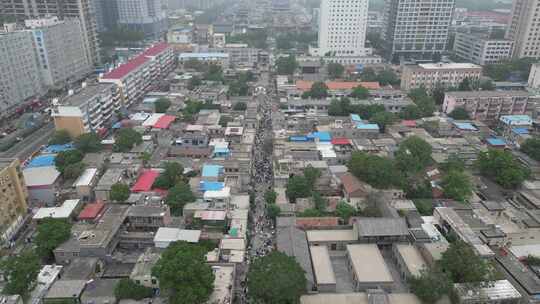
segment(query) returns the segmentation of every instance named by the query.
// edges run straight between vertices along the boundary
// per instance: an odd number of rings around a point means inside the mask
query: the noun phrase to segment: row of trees
[[[102,149],[101,144],[101,140],[96,133],[87,133],[79,136],[73,140],[75,149],[71,150],[62,151],[55,156],[55,165],[58,171],[62,174],[64,178],[71,179],[78,177],[85,169],[85,165],[82,161],[85,153],[96,152],[100,151]],[[72,138],[68,132],[64,130],[59,130],[54,133],[49,142],[49,144],[60,145],[66,144],[72,142]]]

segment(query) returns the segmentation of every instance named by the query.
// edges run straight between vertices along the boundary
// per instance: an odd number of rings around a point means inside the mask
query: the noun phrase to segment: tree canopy
[[[526,140],[523,144],[521,144],[520,150],[524,153],[528,155],[530,157],[535,160],[540,161],[540,138],[536,137],[534,138],[530,138]]]
[[[185,182],[179,182],[169,189],[167,196],[165,199],[165,203],[170,207],[172,214],[177,215],[182,215],[183,209],[186,203],[193,202],[196,198],[192,192],[190,186]]]
[[[349,96],[349,97],[359,99],[365,99],[369,97],[369,90],[361,85],[354,88]]]
[[[460,240],[456,240],[455,242],[451,243],[449,247],[442,255],[442,257],[439,263],[443,271],[449,274],[453,283],[469,283],[482,282],[489,278],[489,269],[485,260],[476,254],[471,246]]]
[[[434,98],[428,95],[426,90],[422,87],[423,88],[417,88],[410,91],[408,95],[413,101],[418,108],[419,114],[420,112],[421,117],[429,117],[433,115],[433,113],[436,109],[435,101]]]
[[[54,249],[69,239],[71,235],[71,224],[65,220],[61,219],[48,218],[41,220],[37,227],[37,234],[35,238],[36,250],[37,254],[42,257],[47,258],[51,257]]]
[[[441,298],[445,295],[448,295],[452,291],[453,285],[448,274],[441,271],[440,267],[435,267],[428,269],[424,269],[420,271],[420,276],[410,278],[409,283],[412,291],[423,303],[432,304],[436,303]]]
[[[166,112],[169,108],[171,105],[171,101],[167,98],[162,97],[155,101],[154,105],[154,109],[156,113],[166,113]]]
[[[483,67],[483,74],[489,77],[495,81],[506,81],[513,77],[517,77],[525,81],[527,81],[530,70],[532,64],[537,61],[533,58],[521,58],[494,64],[488,64]]]
[[[128,185],[121,183],[116,183],[111,186],[111,188],[109,196],[112,201],[121,202],[125,201],[129,198],[130,192]]]
[[[142,143],[142,135],[133,129],[129,128],[121,128],[115,137],[115,142],[113,150],[117,152],[129,152],[134,146]]]
[[[114,294],[117,300],[126,299],[131,299],[139,301],[145,298],[149,298],[153,296],[153,292],[152,288],[145,287],[128,278],[123,278],[116,284],[114,290]]]
[[[27,295],[35,282],[39,273],[41,267],[39,257],[32,251],[28,250],[16,255],[10,256],[0,262],[0,269],[2,270],[4,278],[8,279],[2,292],[9,295]]]
[[[66,130],[56,130],[53,135],[50,139],[48,143],[51,145],[55,145],[66,144],[70,142],[71,142],[71,137],[68,131]]]
[[[513,156],[510,151],[494,149],[489,149],[488,151],[479,153],[476,163],[482,175],[493,180],[498,184],[505,188],[514,188],[520,185],[525,179],[529,177],[530,173],[529,169],[522,166]]]
[[[298,65],[298,64],[295,57],[296,56],[290,55],[289,56],[279,57],[276,61],[277,74],[282,75],[293,75]]]
[[[342,201],[343,202],[339,202],[336,206],[336,215],[342,219],[343,223],[347,224],[352,216],[354,216],[357,214],[357,210],[353,207],[347,203]]]
[[[328,89],[327,85],[323,82],[318,81],[312,84],[311,88],[307,91],[302,94],[302,98],[305,99],[309,98],[318,99],[323,99],[327,97],[328,95]]]
[[[344,66],[338,63],[328,63],[327,66],[327,71],[330,78],[334,79],[341,78],[343,75],[345,69]]]
[[[403,176],[396,167],[391,159],[362,152],[353,152],[350,160],[348,164],[351,173],[360,179],[374,187],[384,189],[394,187],[400,187],[403,183]]]
[[[462,107],[456,107],[453,111],[448,114],[448,116],[454,119],[459,120],[469,120],[470,118],[469,113]]]
[[[278,304],[293,303],[299,303],[299,298],[305,291],[307,284],[304,271],[294,258],[277,251],[274,251],[266,256],[256,259],[250,266],[247,278],[248,283],[249,297],[258,303],[274,303]]]
[[[376,124],[380,127],[382,132],[384,132],[386,128],[386,126],[390,125],[396,122],[397,121],[397,117],[393,113],[384,111],[385,112],[379,112],[372,116],[369,121],[372,123]]]
[[[71,165],[73,165],[81,162],[84,156],[83,153],[78,150],[66,150],[68,151],[63,151],[57,154],[54,161],[56,169],[61,173],[64,174],[67,168]]]
[[[308,180],[304,176],[300,175],[295,175],[288,179],[286,190],[286,194],[290,201],[294,203],[297,198],[303,198],[311,196],[311,188]]]
[[[403,172],[414,174],[418,173],[424,169],[431,164],[432,160],[431,155],[432,151],[432,147],[425,141],[421,138],[417,136],[410,136],[400,144],[398,149],[395,154],[395,158],[398,166]]]
[[[374,69],[370,68],[364,68],[361,74],[360,73],[360,77],[362,81],[371,82],[379,82],[382,86],[391,85],[396,85],[400,84],[400,80],[397,76],[392,70],[386,69],[377,73]]]
[[[87,133],[83,134],[76,138],[74,143],[76,148],[82,152],[85,153],[89,153],[98,152],[102,150],[101,140],[97,134],[93,132],[89,133]]]
[[[233,109],[233,110],[238,111],[245,111],[247,108],[247,106],[245,102],[238,102],[234,104]]]
[[[448,172],[443,178],[441,183],[445,197],[453,199],[459,201],[463,202],[467,199],[472,195],[472,190],[471,181],[468,175],[463,171],[455,170],[455,169]]]
[[[268,205],[275,204],[276,202],[277,196],[278,194],[273,190],[267,190],[264,195],[265,201]]]
[[[307,182],[310,189],[313,190],[316,182],[317,180],[321,175],[321,171],[318,169],[310,165],[309,165],[304,169],[303,174]]]
[[[213,290],[215,276],[210,265],[207,264],[205,258],[207,251],[204,247],[196,244],[192,244],[182,241],[172,243],[162,254],[161,257],[153,268],[152,273],[159,281],[159,285],[162,292],[168,296],[170,304],[180,304],[203,303],[208,300]]]
[[[163,189],[167,190],[171,188],[175,185],[180,182],[186,182],[186,179],[183,174],[184,168],[181,163],[175,162],[165,162],[164,169],[156,179],[153,185],[154,188]]]

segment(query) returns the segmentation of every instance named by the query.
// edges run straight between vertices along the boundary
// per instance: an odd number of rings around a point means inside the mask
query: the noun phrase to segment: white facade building
[[[469,62],[481,65],[492,64],[498,63],[511,57],[513,43],[511,40],[501,39],[492,39],[478,34],[468,33],[456,33],[453,49],[454,53],[459,57]]]
[[[538,21],[538,13],[540,9],[540,1],[536,0],[513,0],[512,15],[507,28],[506,38],[514,41],[513,57],[520,58],[529,57],[540,58],[540,41],[538,36],[540,28],[540,24]]]
[[[531,66],[531,68],[528,80],[528,86],[531,88],[535,89],[539,89],[540,87],[540,63],[536,63]]]

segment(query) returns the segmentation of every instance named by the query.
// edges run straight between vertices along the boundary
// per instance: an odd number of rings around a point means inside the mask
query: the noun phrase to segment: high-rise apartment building
[[[0,117],[6,116],[13,112],[22,102],[29,98],[43,94],[45,91],[45,87],[42,81],[39,64],[35,51],[32,34],[28,31],[10,31],[0,32]]]
[[[501,39],[492,39],[488,36],[480,33],[463,33],[459,32],[455,34],[453,50],[456,56],[468,62],[469,62],[481,65],[492,64],[498,63],[504,60],[508,60],[511,56],[513,43],[511,40]]]
[[[162,0],[116,0],[118,11],[118,24],[122,26],[126,26],[131,29],[144,32],[145,36],[149,38],[156,39],[160,38],[167,30],[167,20],[166,15],[162,8]]]
[[[29,19],[39,18],[45,16],[56,16],[61,19],[68,18],[79,18],[83,32],[83,38],[86,44],[87,57],[90,58],[92,64],[96,65],[100,63],[99,44],[97,33],[96,19],[93,0],[2,0],[0,3],[0,14],[4,16],[14,16],[18,21],[22,21]]]
[[[432,59],[435,54],[445,51],[448,43],[448,34],[455,5],[455,0],[386,0],[385,7],[383,38],[387,44],[387,58],[396,61],[401,58],[408,59]]]
[[[117,26],[118,16],[118,9],[116,0],[93,0],[92,4],[93,3],[95,14],[97,30],[99,32],[103,32],[108,31],[113,29]]]
[[[540,1],[536,0],[514,0],[513,3],[511,18],[507,27],[506,38],[514,41],[513,57],[518,58],[529,57],[540,58]]]
[[[320,16],[318,41],[319,53],[323,55],[330,53],[335,56],[361,56],[366,55],[365,42],[368,14],[368,0],[359,0],[355,1],[345,0],[322,0],[320,8]]]
[[[43,81],[46,85],[53,87],[63,87],[67,84],[80,80],[84,78],[92,72],[92,66],[90,60],[87,55],[81,24],[78,18],[66,18],[61,21],[56,17],[49,17],[49,18],[26,20],[25,24],[33,36],[38,60]]]
[[[18,231],[24,222],[25,217],[28,213],[28,208],[27,204],[28,194],[21,169],[19,159],[0,159],[0,241],[0,245],[8,243]]]
[[[430,64],[408,65],[404,66],[401,77],[401,90],[408,91],[422,87],[429,91],[439,86],[450,87],[458,87],[460,83],[466,79],[470,81],[479,81],[482,74],[482,68],[481,66],[469,63],[439,63],[435,64]]]

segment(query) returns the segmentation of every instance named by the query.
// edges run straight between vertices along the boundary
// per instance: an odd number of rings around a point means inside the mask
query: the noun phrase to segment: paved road
[[[4,152],[0,153],[0,157],[7,158],[19,158],[19,160],[23,161],[31,155],[41,147],[41,146],[46,144],[54,132],[54,126],[52,122],[50,122],[30,135],[20,142],[16,144],[8,150]]]

